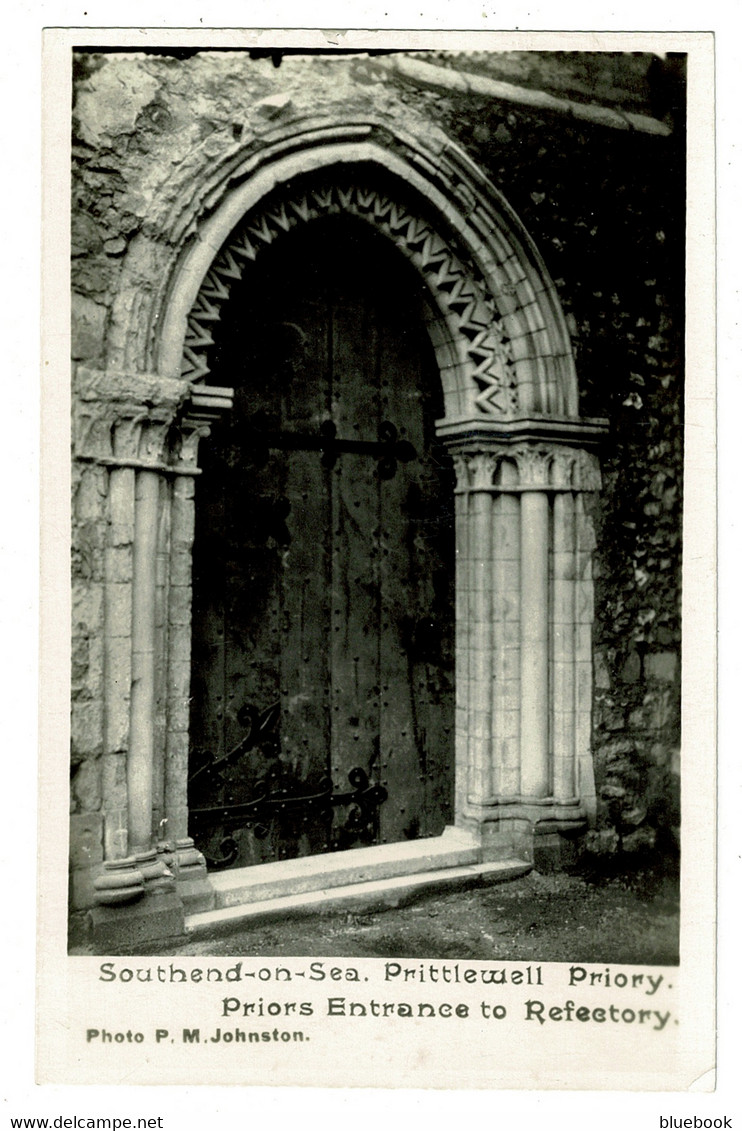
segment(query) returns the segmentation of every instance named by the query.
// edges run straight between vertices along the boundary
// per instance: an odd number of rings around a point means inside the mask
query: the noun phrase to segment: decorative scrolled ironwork
[[[199,767],[189,778],[189,791],[214,789],[223,783],[225,772],[237,762],[249,751],[259,746],[277,747],[277,726],[280,715],[280,702],[277,701],[261,712],[250,705],[243,705],[238,714],[238,721],[247,728],[245,735],[228,753]]]
[[[258,841],[267,840],[277,822],[316,819],[332,822],[334,809],[346,807],[345,821],[333,829],[334,848],[366,837],[373,826],[376,810],[387,798],[386,788],[370,780],[368,773],[359,766],[348,771],[349,788],[336,791],[330,777],[323,777],[313,786],[284,784],[279,756],[279,737],[280,703],[276,702],[261,711],[246,703],[238,713],[238,720],[247,727],[245,735],[228,753],[201,766],[190,776],[189,785],[191,798],[215,795],[229,780],[234,767],[251,751],[259,748],[266,757],[275,760],[276,770],[254,784],[252,797],[246,801],[190,806],[190,834],[203,845],[216,842],[216,854],[200,848],[211,871],[225,869],[236,863],[240,850],[235,834],[248,829]]]
[[[332,781],[328,778],[322,779],[315,790],[307,793],[294,792],[286,788],[271,789],[266,781],[255,783],[256,796],[247,802],[190,809],[191,831],[196,838],[205,837],[217,827],[225,833],[219,844],[220,857],[205,854],[207,866],[214,870],[227,868],[237,861],[239,847],[232,833],[250,828],[258,839],[265,839],[270,833],[269,825],[274,817],[315,814],[329,816],[335,807],[348,806],[348,812],[343,831],[345,835],[360,835],[373,819],[374,812],[387,798],[387,790],[380,784],[370,781],[367,772],[360,767],[354,767],[348,774],[350,789],[335,792]]]

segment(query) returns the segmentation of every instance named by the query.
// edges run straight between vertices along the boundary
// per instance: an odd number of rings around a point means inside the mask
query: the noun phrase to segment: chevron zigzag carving
[[[352,215],[368,223],[389,238],[425,278],[439,305],[446,309],[456,325],[465,358],[465,369],[474,390],[473,406],[484,414],[501,418],[511,416],[519,406],[512,353],[496,305],[485,284],[427,222],[373,187],[347,184],[315,187],[287,200],[248,214],[223,246],[204,279],[188,318],[181,373],[191,383],[201,381],[209,374],[209,349],[214,343],[211,327],[219,319],[235,282],[241,280],[263,250],[297,226],[333,214]]]

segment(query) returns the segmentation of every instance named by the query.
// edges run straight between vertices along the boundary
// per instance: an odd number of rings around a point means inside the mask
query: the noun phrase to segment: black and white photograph
[[[55,170],[65,166],[70,203],[54,281],[66,284],[69,356],[56,370],[55,426],[71,454],[58,474],[69,494],[67,517],[69,758],[65,773],[58,728],[48,772],[60,834],[45,882],[57,928],[58,1010],[74,997],[77,1015],[57,1064],[42,1026],[39,1063],[43,1079],[114,1082],[119,1057],[131,1083],[236,1082],[233,1058],[253,1058],[251,1082],[381,1085],[402,1081],[427,1087],[687,1087],[713,1068],[712,884],[697,896],[699,874],[713,866],[713,667],[697,668],[713,624],[712,547],[688,527],[713,511],[707,455],[714,372],[692,332],[714,315],[707,294],[693,301],[693,265],[709,263],[701,189],[688,149],[703,157],[697,110],[712,104],[712,36],[696,34],[542,36],[203,32],[82,28],[46,32],[49,62],[70,100],[54,110]],[[575,1039],[574,1065],[536,1068],[537,1050]],[[415,1034],[402,1064],[389,1066],[402,1034]],[[469,1041],[490,1050],[464,1066]],[[451,1066],[439,1034],[460,1043]],[[692,982],[697,1022],[685,1020]]]
[[[287,953],[429,954],[562,959],[555,946],[591,961],[678,962],[678,912],[685,176],[685,55],[676,52],[234,51],[117,48],[74,52],[72,264],[74,397],[71,892],[76,942],[130,953],[158,941],[234,953],[269,938]],[[321,915],[321,924],[264,928],[273,903],[283,917]],[[416,898],[414,912],[383,914]]]

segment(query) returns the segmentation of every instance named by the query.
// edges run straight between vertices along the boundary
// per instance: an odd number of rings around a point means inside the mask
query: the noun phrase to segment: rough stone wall
[[[72,562],[73,576],[72,602],[71,707],[71,766],[70,817],[71,865],[74,885],[80,880],[84,887],[89,867],[103,860],[102,774],[104,742],[103,693],[104,665],[104,555],[105,551],[107,472],[101,467],[76,468],[73,480],[72,518],[73,522]],[[86,901],[86,892],[73,891],[75,901]]]
[[[403,130],[440,126],[486,170],[530,231],[556,284],[572,331],[584,416],[608,416],[613,427],[602,457],[605,488],[593,516],[597,527],[594,750],[601,806],[596,843],[605,847],[649,840],[677,824],[677,755],[679,743],[679,611],[682,451],[683,129],[668,138],[606,128],[436,87],[419,87],[384,68],[384,59],[285,58],[278,68],[270,59],[226,52],[179,59],[154,55],[80,55],[76,60],[72,242],[73,360],[96,368],[110,361],[112,306],[124,257],[143,238],[154,246],[171,238],[175,216],[214,163],[258,149],[278,128],[341,113],[347,121],[372,115]],[[131,532],[110,523],[107,471],[90,465],[77,472],[74,503],[73,742],[73,836],[78,867],[101,858],[104,806],[122,804],[126,734],[105,741],[102,705],[104,555],[117,555],[117,568],[130,569]],[[552,91],[585,99],[591,89],[609,91],[614,104],[624,98],[634,112],[651,113],[658,105],[677,116],[677,59],[670,82],[654,60],[621,68],[615,57],[531,62],[514,57],[499,59],[499,77],[533,86],[546,75]],[[150,288],[154,282],[143,258],[142,285]],[[443,62],[463,68],[466,57]],[[124,653],[128,640],[113,632]]]

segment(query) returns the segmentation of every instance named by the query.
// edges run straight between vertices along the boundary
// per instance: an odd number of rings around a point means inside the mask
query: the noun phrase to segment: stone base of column
[[[156,941],[161,942],[169,938],[183,940],[185,915],[182,899],[176,891],[147,893],[137,902],[119,906],[97,906],[88,911],[88,923],[90,931],[90,940],[97,954],[136,953],[137,946]]]
[[[143,943],[183,936],[185,917],[183,903],[176,890],[176,882],[162,856],[153,848],[123,859],[105,862],[94,882],[97,905],[88,912],[87,921],[90,938],[96,953],[132,953]]]
[[[551,870],[556,867],[565,867],[576,860],[579,854],[579,841],[587,829],[587,817],[583,806],[577,801],[557,802],[551,799],[514,798],[476,805],[470,802],[457,820],[457,825],[476,838],[480,845],[481,863],[514,859],[532,864],[540,870]]]
[[[196,848],[192,837],[184,837],[177,840],[173,848],[171,844],[159,844],[158,849],[168,867],[175,877],[177,893],[181,899],[187,914],[193,914],[213,910],[217,904],[214,888],[208,875],[204,855]]]

